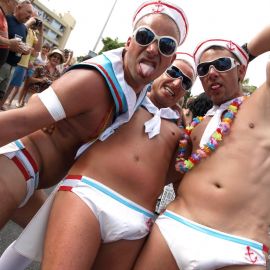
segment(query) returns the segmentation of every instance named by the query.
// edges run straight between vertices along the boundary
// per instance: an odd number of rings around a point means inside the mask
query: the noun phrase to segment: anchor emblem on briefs
[[[231,40],[226,46],[227,46],[227,47],[230,51],[234,51],[235,50],[235,46]]]
[[[258,257],[254,255],[254,251],[253,253],[248,245],[246,248],[247,248],[247,253],[244,254],[248,256],[249,257],[245,259],[249,260],[252,264],[255,264],[258,258],[256,258]]]
[[[153,13],[161,13],[164,9],[163,4],[159,2],[160,3],[157,3],[153,9],[152,8]]]

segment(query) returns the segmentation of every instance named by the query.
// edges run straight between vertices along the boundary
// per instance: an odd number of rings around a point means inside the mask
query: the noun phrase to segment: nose
[[[155,56],[158,55],[159,51],[158,46],[158,42],[156,39],[155,41],[149,44],[146,49],[147,53],[151,56]]]
[[[210,66],[209,69],[208,76],[211,76],[209,77],[214,76],[214,77],[218,76],[218,71],[213,67],[215,66]]]
[[[182,84],[182,78],[180,77],[181,78],[173,79],[173,80],[172,84],[176,86],[178,86]]]
[[[182,86],[182,78],[181,77],[177,79],[174,79],[172,83],[174,88],[174,89],[178,89],[178,91],[185,91]]]

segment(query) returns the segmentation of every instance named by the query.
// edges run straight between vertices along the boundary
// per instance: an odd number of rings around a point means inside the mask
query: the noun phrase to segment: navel
[[[138,155],[135,155],[134,158],[134,159],[137,163],[140,159]]]
[[[220,184],[218,183],[214,183],[215,187],[220,189],[221,188],[222,188]]]

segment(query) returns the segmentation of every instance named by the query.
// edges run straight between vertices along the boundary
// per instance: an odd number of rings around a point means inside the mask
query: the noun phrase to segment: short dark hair
[[[203,92],[193,99],[187,106],[187,107],[192,113],[193,118],[197,117],[198,116],[204,116],[208,110],[212,108],[213,104],[213,103],[210,99],[206,94],[207,93]]]

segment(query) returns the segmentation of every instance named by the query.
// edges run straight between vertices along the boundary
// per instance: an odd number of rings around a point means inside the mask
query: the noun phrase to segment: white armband
[[[38,95],[40,99],[48,111],[55,121],[58,121],[63,119],[66,118],[66,115],[63,107],[60,101],[54,91],[52,87],[47,88],[47,89],[40,93],[38,93]]]

